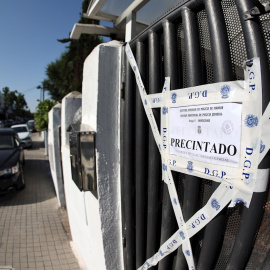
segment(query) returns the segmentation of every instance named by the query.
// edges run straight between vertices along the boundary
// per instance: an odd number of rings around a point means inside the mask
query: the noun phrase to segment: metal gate
[[[243,78],[242,62],[253,57],[260,57],[262,73],[263,112],[270,101],[270,75],[269,71],[270,41],[270,28],[269,1],[235,0],[192,0],[184,1],[153,24],[131,41],[130,45],[136,58],[140,72],[148,94],[161,92],[165,76],[171,78],[171,89],[178,89],[217,82],[230,81]],[[123,95],[122,156],[121,165],[122,169],[123,237],[125,269],[136,269],[157,252],[158,248],[176,231],[177,226],[167,187],[161,180],[161,166],[160,155],[147,120],[131,68],[126,60],[125,67],[125,79]],[[270,255],[268,256],[270,245],[270,200],[268,192],[254,193],[249,209],[240,204],[233,208],[226,208],[201,231],[191,239],[196,269],[270,269]],[[189,219],[195,212],[202,208],[218,185],[214,182],[175,172],[173,175],[185,221]],[[181,248],[165,258],[156,266],[150,269],[168,270],[188,269]],[[261,163],[259,168],[270,168],[269,153]],[[160,110],[154,109],[156,120],[159,124]]]

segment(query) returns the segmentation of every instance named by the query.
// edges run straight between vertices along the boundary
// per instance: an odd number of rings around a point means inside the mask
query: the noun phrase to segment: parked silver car
[[[31,133],[30,132],[27,125],[25,124],[22,124],[18,125],[14,125],[10,127],[15,130],[17,133],[19,137],[23,144],[23,147],[31,147],[32,145]]]

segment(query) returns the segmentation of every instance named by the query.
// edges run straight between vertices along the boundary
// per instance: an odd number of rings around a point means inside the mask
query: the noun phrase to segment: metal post
[[[231,270],[236,269],[244,269],[247,263],[254,244],[255,238],[260,225],[264,209],[263,208],[267,194],[267,192],[262,192],[260,193],[254,193],[252,199],[251,203],[249,208],[244,208],[240,225],[233,249],[231,253],[227,268]],[[259,20],[255,19],[249,20],[244,20],[244,13],[254,7],[254,1],[246,0],[236,0],[236,3],[243,31],[246,46],[248,59],[255,57],[260,57],[262,84],[262,112],[264,112],[270,100],[270,91],[269,93],[270,83],[269,79],[270,77],[269,66],[267,60],[267,51]],[[268,155],[264,158],[259,166],[260,169],[269,168],[270,162],[269,152]]]
[[[196,17],[196,14],[188,8],[182,8],[181,13],[182,21],[184,33],[184,44],[186,65],[187,87],[195,86],[199,85],[203,83],[202,76],[200,49],[199,35]],[[185,175],[185,186],[183,202],[183,216],[185,221],[192,217],[194,213],[198,210],[199,206],[200,179],[196,177],[189,175]],[[175,268],[176,270],[181,269],[187,269],[188,267],[184,256],[181,247],[178,250]],[[193,236],[192,240],[195,238]]]
[[[171,77],[171,89],[177,89],[178,84],[177,71],[177,56],[176,43],[177,45],[176,37],[176,33],[175,26],[173,23],[166,20],[163,24],[164,36],[164,64],[165,76]],[[176,221],[171,203],[167,185],[164,185],[163,194],[162,218],[161,231],[161,244],[168,240],[174,232],[176,225]],[[168,256],[160,261],[158,269],[161,270],[166,270],[171,269],[172,265],[172,256]]]
[[[124,128],[123,159],[123,171],[124,173],[123,178],[125,197],[124,195],[125,213],[125,229],[124,233],[126,241],[126,269],[130,270],[134,269],[135,263],[135,224],[134,217],[135,219],[134,192],[134,138],[134,93],[135,91],[132,70],[127,59],[126,60],[126,69],[125,92],[124,119]]]
[[[136,86],[136,132],[135,130],[136,136],[135,143],[136,147],[135,162],[136,193],[136,268],[138,268],[143,264],[146,259],[146,241],[145,243],[146,235],[146,205],[147,183],[146,181],[147,177],[147,157],[146,136],[147,132],[146,123],[146,117],[142,102],[138,88]],[[136,57],[137,62],[140,73],[143,81],[145,81],[145,73],[146,69],[145,64],[145,47],[144,43],[137,42]]]
[[[149,150],[148,159],[148,193],[147,228],[147,246],[146,257],[149,258],[153,256],[157,250],[159,246],[159,239],[160,237],[158,229],[159,228],[158,224],[160,208],[159,197],[159,191],[161,183],[161,165],[160,154],[153,136],[151,128],[149,129],[149,133],[148,152]],[[159,37],[157,33],[150,31],[148,35],[149,53],[149,94],[153,94],[159,92],[161,88],[160,77],[160,55]],[[154,116],[158,124],[160,121],[160,117],[159,110],[153,109]],[[154,270],[157,267],[153,267]]]
[[[209,25],[210,38],[212,51],[213,66],[214,78],[214,82],[218,82],[227,81],[233,80],[232,66],[231,64],[230,51],[225,21],[220,1],[214,0],[203,0],[206,9]],[[220,252],[223,241],[223,234],[225,222],[226,214],[226,208],[222,211],[206,226],[205,231],[203,243],[198,263],[197,269],[212,269],[219,256],[219,252]],[[219,185],[218,183],[214,182],[212,184],[212,192],[214,192]],[[210,249],[213,252],[209,252]]]
[[[136,35],[136,12],[133,11],[127,16],[126,21],[126,26],[125,37],[125,41],[128,42],[133,39]]]

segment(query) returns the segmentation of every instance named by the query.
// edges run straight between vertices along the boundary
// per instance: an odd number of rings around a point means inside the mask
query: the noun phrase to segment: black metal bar
[[[250,59],[254,57],[259,57],[261,66],[262,86],[262,112],[264,112],[270,100],[270,93],[269,89],[270,85],[269,75],[270,73],[269,69],[267,52],[266,43],[263,36],[262,29],[260,25],[259,19],[244,20],[244,12],[254,7],[254,1],[248,0],[245,1],[241,0],[235,0],[237,6],[243,31],[247,52],[247,57]],[[266,161],[264,158],[263,162],[260,168],[269,168],[270,161],[269,154]]]
[[[181,11],[183,28],[184,32],[185,55],[186,61],[187,87],[197,86],[203,83],[201,62],[200,47],[199,34],[196,16],[195,12],[192,11],[188,8],[183,8]]]
[[[197,86],[203,83],[202,76],[202,71],[200,51],[200,45],[196,14],[188,8],[183,8],[181,11],[182,20],[184,35],[184,47],[185,53],[186,65],[187,87]],[[185,221],[192,217],[194,213],[198,210],[199,206],[199,199],[200,179],[196,177],[189,175],[185,175],[185,186],[183,202],[183,216]],[[188,268],[181,246],[178,250],[176,262],[175,269],[179,269],[183,270]]]
[[[241,220],[235,242],[232,250],[230,256],[226,269],[231,270],[239,270],[244,269],[249,259],[255,241],[256,233],[259,228],[263,212],[263,206],[265,202],[266,192],[262,193],[254,193],[251,203],[249,208],[244,208],[243,211]]]
[[[166,19],[163,23],[164,39],[164,67],[165,77],[170,77],[171,89],[177,89],[178,85],[177,68],[177,45],[176,32],[175,25],[171,22],[167,20]]]
[[[228,38],[225,21],[220,1],[212,0],[204,0],[205,7],[207,14],[209,25],[210,36],[212,52],[213,63],[214,81],[217,82],[228,81],[233,80],[233,76],[229,44]]]
[[[220,1],[214,0],[203,0],[207,14],[208,20],[212,53],[213,64],[214,80],[215,82],[228,81],[233,80],[232,66],[231,62],[229,44],[227,34],[226,26],[222,9]],[[212,269],[215,263],[218,258],[221,248],[223,240],[223,233],[225,222],[225,210],[223,210],[206,226],[205,231],[203,243],[198,263],[197,269]],[[212,191],[214,192],[219,185],[218,183],[214,182],[212,184]],[[211,250],[213,252],[208,252]]]
[[[132,78],[133,72],[127,59],[126,62],[126,69],[125,92],[125,97],[124,120],[124,132],[123,163],[124,169],[123,167],[124,174],[123,178],[125,197],[124,195],[125,201],[124,200],[125,207],[125,228],[124,228],[126,243],[126,270],[133,270],[135,265],[135,234],[134,219],[135,217],[134,206],[134,153],[134,93],[135,93],[133,77]]]
[[[148,27],[138,35],[132,40],[130,45],[131,47],[135,45],[135,41],[137,40],[144,41],[148,38],[148,32],[151,31],[157,32],[161,30],[162,30],[164,21],[169,20],[169,21],[173,21],[180,17],[180,8],[181,6],[185,6],[191,9],[191,10],[200,9],[203,7],[202,2],[202,0],[183,0],[178,4],[178,8],[176,8],[170,11],[162,17],[156,22]]]
[[[171,78],[171,89],[177,89],[178,84],[177,73],[177,56],[176,43],[177,45],[176,36],[176,32],[175,25],[171,22],[165,20],[163,24],[164,40],[164,66],[165,76]],[[162,216],[161,239],[161,244],[168,240],[174,232],[175,226],[176,225],[175,218],[169,194],[167,185],[164,185],[163,196]],[[158,269],[161,270],[167,270],[172,268],[172,260],[171,256],[166,257],[160,261]]]
[[[251,203],[249,208],[244,208],[241,221],[235,243],[230,256],[227,269],[244,269],[249,259],[254,243],[256,235],[260,225],[264,209],[263,207],[267,196],[267,192],[262,192],[260,193],[254,193],[252,199]],[[262,111],[264,111],[270,100],[270,93],[269,68],[267,60],[267,51],[261,27],[259,21],[255,19],[244,21],[244,13],[254,7],[254,1],[244,0],[235,0],[236,3],[243,31],[247,52],[247,58],[260,57],[262,84]],[[270,163],[269,154],[268,154],[261,163],[259,167],[260,169],[265,168],[269,168]]]
[[[135,132],[136,136],[135,143],[136,147],[135,160],[135,168],[136,190],[136,268],[138,268],[145,262],[146,258],[146,245],[145,241],[146,237],[146,204],[147,184],[146,179],[147,165],[146,136],[147,132],[146,125],[146,117],[138,87],[136,87],[136,130]],[[137,64],[143,81],[145,81],[145,74],[146,70],[145,61],[145,44],[141,42],[137,42],[136,55]]]
[[[153,134],[151,129],[149,129],[149,141],[148,170],[148,202],[147,225],[147,246],[146,257],[149,258],[153,256],[156,252],[159,246],[159,242],[158,219],[160,210],[159,203],[159,191],[161,180],[161,163],[160,154],[158,148],[154,139]],[[159,93],[161,89],[160,76],[160,51],[159,38],[158,34],[150,30],[148,35],[149,53],[149,94]],[[160,117],[159,110],[153,109],[153,113],[158,125]]]

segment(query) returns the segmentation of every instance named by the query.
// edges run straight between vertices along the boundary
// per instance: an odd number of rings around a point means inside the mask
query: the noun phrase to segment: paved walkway
[[[66,220],[65,210],[59,208],[54,189],[49,167],[49,163],[45,155],[43,143],[37,132],[32,134],[33,146],[30,150],[25,150],[25,158],[26,160],[24,168],[26,186],[24,190],[20,191],[16,191],[6,195],[0,195],[0,266],[10,266],[17,270],[66,270],[70,269],[75,270],[79,270],[80,268],[70,246],[70,236],[67,226],[63,226],[66,222],[61,223]]]

